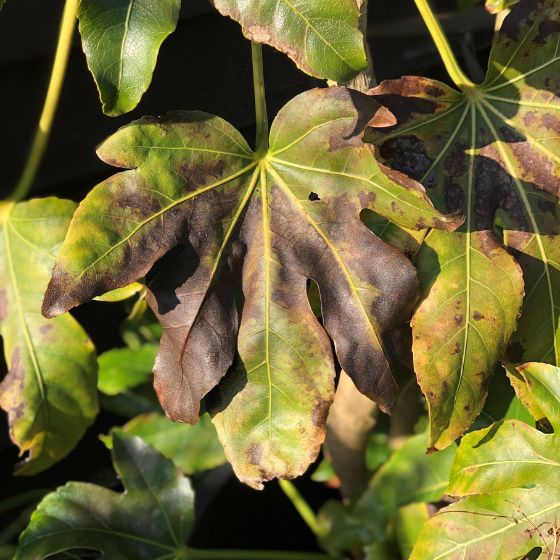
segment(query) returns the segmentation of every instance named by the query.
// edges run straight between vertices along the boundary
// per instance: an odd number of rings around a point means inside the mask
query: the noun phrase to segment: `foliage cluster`
[[[256,129],[254,147],[223,118],[199,111],[183,110],[135,120],[101,143],[97,156],[120,171],[94,187],[80,204],[58,198],[26,199],[47,143],[77,18],[84,53],[106,115],[120,115],[135,109],[150,84],[161,45],[176,29],[181,0],[66,0],[51,83],[28,163],[12,196],[0,203],[0,329],[8,372],[0,385],[0,405],[7,413],[12,441],[23,455],[17,473],[31,477],[58,462],[73,449],[98,414],[99,403],[131,419],[102,438],[111,452],[124,492],[73,481],[49,494],[37,506],[13,553],[17,559],[90,557],[94,550],[110,559],[219,558],[299,559],[364,557],[373,559],[556,558],[560,553],[560,481],[557,433],[560,417],[560,0],[488,1],[499,19],[484,80],[476,85],[459,66],[427,0],[415,0],[454,86],[423,77],[406,76],[376,84],[365,36],[367,2],[352,0],[212,0],[216,10],[238,22],[252,44]],[[317,537],[324,553],[200,550],[187,545],[194,522],[194,494],[187,477],[229,461],[238,479],[257,489],[276,478]],[[421,394],[427,409],[402,447],[392,450],[380,430],[371,436],[368,451],[374,473],[366,490],[356,499],[327,503],[316,517],[288,480],[304,473],[321,452],[338,378],[343,374],[386,414]],[[261,43],[285,53],[306,74],[329,81],[329,86],[307,91],[288,102],[268,125]],[[88,334],[67,311],[95,299],[126,306],[130,314],[121,329],[124,345],[97,356]],[[325,461],[314,477],[334,481]]]

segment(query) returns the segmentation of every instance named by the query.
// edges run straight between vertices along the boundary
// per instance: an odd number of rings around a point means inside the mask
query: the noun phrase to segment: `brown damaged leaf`
[[[560,191],[560,93],[558,45],[560,41],[560,6],[556,0],[523,0],[516,5],[495,37],[485,81],[476,87],[465,87],[461,93],[433,80],[411,77],[384,82],[372,93],[397,116],[399,125],[385,134],[376,131],[369,136],[382,160],[424,184],[439,209],[466,211],[465,225],[452,234],[433,230],[427,237],[417,261],[424,299],[413,321],[415,365],[419,380],[431,408],[431,445],[442,449],[465,431],[483,407],[489,378],[512,336],[523,297],[523,277],[526,295],[521,318],[507,359],[520,363],[533,359],[557,364],[560,357],[559,325],[560,295],[560,210],[558,198]],[[496,232],[503,232],[503,242]]]
[[[147,274],[148,300],[165,329],[155,368],[155,383],[163,407],[173,420],[196,422],[202,398],[218,385],[209,404],[222,442],[239,478],[256,487],[272,477],[298,476],[316,456],[324,436],[325,417],[333,397],[335,370],[330,338],[334,343],[337,358],[359,389],[388,411],[397,388],[384,353],[384,334],[396,324],[407,321],[418,298],[415,269],[404,256],[375,237],[360,220],[360,212],[366,207],[408,228],[457,226],[455,219],[437,213],[418,184],[395,175],[393,181],[380,171],[370,147],[361,143],[361,130],[380,107],[372,98],[344,88],[314,89],[295,98],[280,111],[270,130],[270,150],[261,157],[252,152],[241,135],[225,121],[201,112],[179,112],[160,119],[142,119],[120,130],[100,147],[99,156],[112,164],[133,169],[119,173],[93,189],[76,212],[45,298],[44,311],[49,317]],[[308,278],[319,286],[324,325],[315,318],[307,298]],[[234,302],[235,286],[241,279],[244,298],[240,319]]]

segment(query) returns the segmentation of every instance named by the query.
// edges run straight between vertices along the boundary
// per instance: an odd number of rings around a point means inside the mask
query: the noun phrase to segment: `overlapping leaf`
[[[557,0],[522,0],[512,11],[495,37],[485,82],[460,93],[436,81],[410,76],[382,83],[374,92],[397,116],[400,125],[386,136],[372,134],[381,157],[425,184],[434,200],[446,210],[464,209],[466,216],[465,225],[455,233],[430,232],[417,259],[424,300],[413,321],[415,365],[420,383],[429,403],[431,418],[431,445],[443,449],[469,426],[483,406],[488,380],[513,332],[523,295],[523,281],[519,267],[495,234],[502,229],[505,244],[515,252],[524,274],[526,297],[514,347],[518,363],[531,360],[558,362],[560,285],[558,257],[560,238],[559,186],[560,160],[560,84],[556,77],[559,71],[560,11]]]
[[[407,227],[455,227],[456,220],[437,213],[419,185],[395,173],[384,174],[360,136],[360,130],[379,109],[370,97],[342,88],[314,89],[295,98],[279,113],[271,128],[269,152],[259,157],[251,151],[240,134],[222,119],[201,112],[181,112],[159,119],[143,119],[123,128],[101,146],[99,156],[114,165],[130,168],[94,188],[77,210],[45,299],[44,312],[52,317],[96,296],[148,274],[149,302],[165,329],[155,369],[155,384],[165,410],[172,419],[193,422],[198,418],[200,400],[220,382],[212,403],[213,416],[227,455],[241,479],[256,487],[274,476],[294,476],[303,471],[316,454],[324,435],[324,419],[333,395],[334,367],[328,334],[334,341],[338,360],[363,393],[378,401],[383,409],[390,409],[396,387],[383,348],[383,332],[408,317],[417,298],[415,272],[405,257],[376,238],[358,219],[365,206]],[[220,383],[234,359],[238,321],[233,288],[241,265],[244,302],[237,344],[239,359],[228,376]],[[323,327],[312,313],[307,297],[307,279],[315,280],[321,292]]]
[[[462,440],[452,467],[448,494],[460,497],[467,497],[440,511],[425,527],[411,557],[414,560],[437,558],[441,559],[486,558],[491,559],[520,558],[537,549],[537,553],[530,558],[553,558],[558,548],[560,513],[560,463],[558,459],[558,435],[542,433],[517,420],[508,420],[466,435]],[[541,386],[538,390],[542,398],[540,402],[545,415],[554,418],[557,410],[558,392],[554,391],[543,391]],[[543,364],[531,364],[526,368],[536,372],[542,366],[557,379],[560,373],[557,368]],[[556,418],[552,421],[555,431],[560,427]]]
[[[327,78],[337,82],[347,82],[367,66],[363,35],[359,29],[359,19],[360,13],[357,0],[250,0],[246,2],[239,2],[235,0],[211,0],[218,10],[241,24],[245,36],[255,42],[268,44],[287,54],[304,72],[320,78]]]
[[[109,115],[114,116],[131,111],[138,103],[150,84],[161,44],[175,29],[179,15],[181,0],[80,0],[78,13],[80,33],[89,68],[97,84],[104,112]]]
[[[72,202],[54,198],[48,198],[17,204],[0,202],[0,331],[9,372],[0,385],[0,405],[8,414],[11,439],[26,456],[19,469],[20,474],[34,474],[50,466],[62,458],[74,447],[97,414],[97,400],[96,391],[97,369],[93,344],[78,323],[69,315],[49,321],[40,316],[41,301],[59,249],[76,206]]]
[[[128,434],[139,437],[175,463],[184,473],[189,475],[197,472],[214,468],[226,462],[222,447],[218,439],[215,428],[207,414],[202,416],[197,424],[193,426],[172,422],[160,413],[150,413],[137,416],[125,424],[121,430]],[[102,441],[110,448],[112,447],[112,436],[116,430],[111,430],[111,435],[101,436]]]
[[[450,469],[456,447],[451,447],[437,454],[426,455],[425,451],[429,434],[425,433],[410,438],[401,449],[397,450],[385,464],[375,473],[368,488],[353,507],[347,507],[338,502],[328,502],[321,512],[321,519],[328,531],[322,542],[328,550],[340,553],[375,543],[381,544],[386,538],[389,523],[402,506],[418,502],[432,502],[441,499],[448,484]]]
[[[194,497],[189,480],[182,475],[171,461],[165,458],[138,438],[115,431],[112,450],[114,466],[125,488],[125,492],[120,493],[89,483],[71,482],[45,497],[33,514],[28,528],[22,533],[15,560],[42,559],[54,554],[75,549],[93,549],[114,560],[148,560],[162,558],[184,558],[186,554],[185,542],[194,524]]]

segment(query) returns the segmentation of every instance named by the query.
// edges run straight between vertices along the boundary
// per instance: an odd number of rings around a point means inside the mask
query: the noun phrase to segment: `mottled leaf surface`
[[[377,144],[380,158],[424,183],[437,206],[448,211],[462,209],[466,216],[464,225],[454,233],[430,232],[417,260],[424,299],[413,321],[415,366],[430,407],[431,423],[431,446],[443,448],[465,431],[483,407],[489,377],[512,335],[523,296],[523,270],[526,298],[512,348],[512,362],[543,361],[558,363],[560,282],[558,273],[560,140],[558,134],[560,119],[559,45],[560,35],[559,4],[553,0],[523,0],[513,8],[494,40],[485,81],[475,88],[465,87],[461,93],[430,79],[407,77],[382,83],[373,93],[396,114],[399,125],[387,134],[373,133],[370,139]],[[503,233],[504,246],[495,231]]]
[[[363,37],[359,29],[359,14],[358,3],[354,0],[251,0],[244,2],[233,0],[212,0],[214,5],[221,13],[230,17],[239,22],[246,37],[256,42],[269,44],[288,55],[304,72],[319,78],[326,78],[338,82],[348,82],[367,65],[363,42]]]
[[[459,497],[467,497],[443,509],[427,523],[411,556],[412,560],[439,558],[444,559],[485,558],[493,559],[521,558],[537,547],[543,550],[533,558],[552,558],[557,545],[557,532],[560,513],[560,463],[558,459],[558,435],[545,434],[519,421],[508,420],[463,436],[452,466],[448,494]],[[552,414],[545,404],[544,413]]]
[[[208,414],[202,415],[196,425],[189,425],[173,422],[161,414],[154,413],[137,416],[125,424],[121,429],[127,434],[140,437],[148,444],[174,462],[184,473],[189,475],[216,467],[226,462],[222,446],[219,441],[214,427]],[[112,447],[112,435],[116,430],[112,430],[110,435],[101,436],[102,441],[110,448]]]
[[[29,525],[20,538],[15,560],[41,559],[54,554],[74,549],[93,549],[114,560],[151,560],[167,558],[184,558],[186,554],[184,545],[194,523],[194,497],[190,483],[171,462],[140,439],[120,432],[115,432],[113,436],[113,463],[126,491],[121,493],[89,483],[70,482],[44,498],[32,516]]]
[[[368,96],[342,88],[314,89],[295,98],[277,115],[270,132],[270,151],[261,157],[252,152],[240,134],[222,119],[200,112],[178,112],[159,119],[143,119],[121,129],[101,146],[99,156],[114,165],[131,168],[98,185],[78,207],[45,299],[44,312],[50,317],[147,274],[148,301],[165,328],[155,368],[155,385],[166,413],[174,420],[193,422],[198,418],[200,400],[219,384],[209,404],[224,448],[239,477],[257,488],[274,476],[297,476],[315,458],[324,435],[326,414],[334,393],[334,365],[329,336],[333,340],[338,360],[362,392],[389,410],[397,387],[383,351],[383,333],[409,317],[417,297],[415,272],[408,259],[376,238],[359,219],[361,210],[367,207],[409,228],[457,226],[455,218],[436,213],[420,185],[378,166],[370,147],[362,143],[359,132],[378,110],[378,104]],[[307,298],[307,279],[316,281],[321,295],[323,326],[314,316]],[[244,300],[239,328],[233,288],[241,275]],[[238,358],[233,369],[222,379],[234,361],[237,340]]]
[[[97,369],[93,344],[79,324],[69,315],[49,321],[40,316],[41,301],[59,250],[76,206],[70,201],[47,197],[18,204],[0,203],[0,329],[8,373],[0,384],[0,406],[7,412],[11,438],[25,457],[19,467],[19,473],[32,475],[51,466],[71,451],[97,414]]]
[[[151,82],[161,44],[175,30],[181,4],[181,0],[80,0],[78,13],[80,34],[88,65],[97,85],[104,113],[114,116],[128,112],[135,108]]]

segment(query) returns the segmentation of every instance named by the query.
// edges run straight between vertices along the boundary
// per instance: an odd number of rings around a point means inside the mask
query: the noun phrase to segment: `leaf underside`
[[[18,469],[19,474],[33,475],[49,467],[68,454],[80,439],[97,414],[97,368],[93,344],[79,324],[69,314],[51,321],[42,318],[39,312],[44,291],[47,285],[59,249],[76,206],[71,201],[48,198],[18,204],[6,203],[0,204],[0,329],[8,373],[0,384],[0,406],[7,412],[11,438],[25,457]]]
[[[370,147],[363,144],[359,132],[379,108],[370,97],[342,88],[314,89],[295,98],[279,113],[271,128],[269,153],[260,157],[252,152],[240,134],[222,119],[201,112],[179,112],[159,119],[145,118],[121,129],[100,147],[99,156],[113,165],[134,169],[117,174],[95,188],[78,208],[45,298],[43,311],[50,317],[147,274],[148,301],[165,329],[155,367],[155,385],[165,411],[172,420],[196,422],[202,398],[219,384],[208,403],[221,440],[239,478],[256,487],[274,476],[296,477],[315,458],[324,435],[325,416],[333,397],[335,371],[330,339],[334,342],[337,359],[361,391],[389,410],[397,388],[383,350],[383,335],[396,324],[408,320],[417,297],[415,270],[403,254],[379,241],[360,221],[360,212],[367,207],[409,228],[456,227],[456,219],[436,213],[420,185],[377,165]],[[307,298],[308,278],[318,283],[321,298],[323,325],[314,316]],[[233,287],[241,282],[244,300],[239,320]]]
[[[121,115],[134,109],[149,86],[156,65],[159,49],[164,40],[175,30],[179,15],[181,0],[81,0],[78,7],[79,29],[88,65],[97,85],[104,113],[111,116]]]
[[[437,81],[412,76],[382,83],[372,93],[397,116],[398,126],[384,134],[374,130],[369,136],[382,160],[423,183],[439,209],[465,211],[465,224],[454,233],[431,231],[417,258],[423,300],[413,320],[415,370],[430,407],[431,447],[444,448],[462,434],[481,411],[487,392],[487,384],[514,331],[525,288],[525,301],[510,350],[512,362],[543,361],[558,365],[560,358],[560,333],[558,315],[560,307],[560,215],[558,198],[560,186],[560,82],[557,77],[560,66],[560,6],[556,0],[523,0],[515,6],[495,38],[484,83],[460,93]]]
[[[246,2],[239,2],[235,0],[212,0],[215,7],[223,14],[239,22],[246,37],[255,42],[268,44],[287,54],[302,71],[319,78],[326,78],[341,83],[349,82],[352,78],[367,66],[363,36],[359,29],[359,10],[356,0],[250,0]]]

